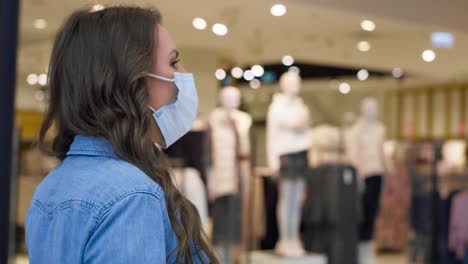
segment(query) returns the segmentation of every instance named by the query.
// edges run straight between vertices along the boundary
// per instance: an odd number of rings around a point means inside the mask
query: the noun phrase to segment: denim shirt
[[[85,136],[76,136],[64,161],[44,179],[36,190],[26,217],[26,240],[31,264],[48,263],[46,264],[111,263],[115,264],[122,263],[166,263],[166,258],[177,246],[178,241],[169,219],[164,192],[161,187],[135,166],[119,159],[106,140]],[[176,254],[172,254],[167,263],[174,263]],[[200,263],[200,259],[196,258],[196,263]]]

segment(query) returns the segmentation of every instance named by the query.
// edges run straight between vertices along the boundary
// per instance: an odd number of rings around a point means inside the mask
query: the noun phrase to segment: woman
[[[167,30],[161,26],[160,14],[156,11],[133,7],[113,7],[98,11],[80,10],[71,15],[58,34],[54,44],[49,71],[50,77],[50,104],[40,132],[39,141],[42,147],[62,160],[61,164],[46,177],[35,192],[26,220],[26,237],[31,263],[198,263],[217,263],[216,258],[201,229],[200,217],[194,206],[179,193],[174,186],[161,150],[169,146],[189,130],[197,112],[197,96],[192,74],[185,73],[179,62],[179,54]],[[52,143],[49,149],[46,141],[52,134]]]

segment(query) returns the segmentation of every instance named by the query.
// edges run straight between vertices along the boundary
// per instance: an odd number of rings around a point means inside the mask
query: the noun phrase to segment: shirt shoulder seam
[[[78,199],[74,199],[68,200],[62,202],[52,210],[48,210],[43,204],[42,202],[34,198],[31,203],[31,204],[37,207],[41,213],[45,215],[50,220],[51,220],[62,211],[69,208],[79,208],[89,212],[91,216],[92,216],[97,220],[99,216],[98,213],[100,211],[95,209],[101,207],[94,203],[87,201]]]
[[[157,188],[157,189],[153,191],[149,190],[137,190],[125,193],[125,194],[119,196],[105,207],[104,207],[100,210],[98,214],[98,218],[95,226],[92,231],[94,233],[95,231],[100,225],[105,216],[109,213],[112,208],[129,196],[140,194],[152,196],[160,203],[161,203],[161,192],[162,192],[161,188]]]

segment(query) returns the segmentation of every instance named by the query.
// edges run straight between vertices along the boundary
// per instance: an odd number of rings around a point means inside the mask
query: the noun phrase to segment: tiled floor
[[[407,264],[407,256],[404,254],[380,254],[377,259],[377,263],[375,264]],[[18,256],[14,264],[29,264],[27,257],[23,256]]]
[[[407,264],[408,262],[408,258],[406,254],[379,254],[377,259],[377,263],[375,264]]]
[[[15,262],[12,264],[29,264],[29,260],[28,260],[27,256],[17,256]]]

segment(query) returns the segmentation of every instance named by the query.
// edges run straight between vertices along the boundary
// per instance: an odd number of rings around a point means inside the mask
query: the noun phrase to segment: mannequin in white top
[[[211,150],[211,166],[208,178],[208,191],[210,200],[214,201],[213,206],[213,243],[217,246],[220,253],[221,263],[234,263],[233,247],[240,244],[246,237],[245,224],[247,213],[248,196],[250,192],[250,148],[249,133],[252,122],[252,119],[249,114],[238,110],[241,96],[239,90],[234,87],[224,87],[220,94],[220,100],[221,106],[211,112],[209,119]]]
[[[309,148],[310,140],[308,132],[309,124],[309,110],[298,95],[301,88],[301,79],[298,73],[288,72],[282,75],[279,82],[282,92],[275,95],[268,111],[267,122],[267,146],[268,164],[276,176],[280,177],[278,208],[279,238],[275,251],[279,254],[285,256],[293,256],[297,257],[305,254],[303,247],[299,239],[299,233],[301,214],[301,197],[304,187],[304,179],[306,175],[308,165],[307,158],[307,152]]]
[[[386,170],[384,150],[385,132],[385,128],[383,124],[378,121],[378,103],[375,98],[367,97],[361,103],[361,117],[351,129],[349,136],[347,139],[348,155],[350,161],[356,168],[362,187],[362,206],[364,218],[359,231],[360,244],[359,247],[359,264],[371,264],[375,263],[374,251],[371,243],[372,239],[375,219],[378,214],[383,177]]]

